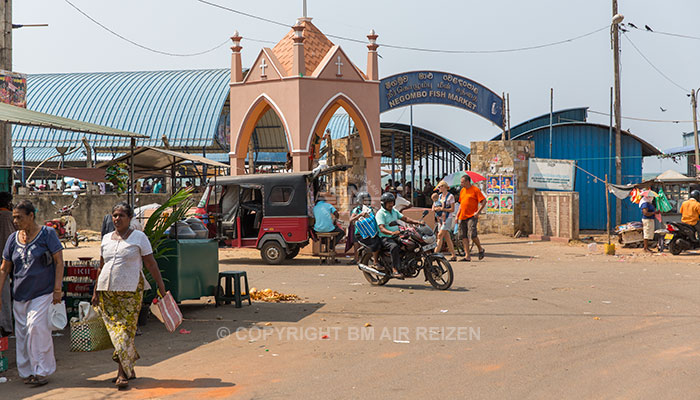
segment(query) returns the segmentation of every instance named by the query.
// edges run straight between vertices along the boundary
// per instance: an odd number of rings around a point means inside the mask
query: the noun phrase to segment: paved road
[[[621,258],[589,253],[585,247],[485,236],[488,257],[482,262],[455,263],[456,279],[452,291],[435,291],[420,279],[389,283],[386,287],[371,287],[353,266],[318,266],[314,260],[303,257],[290,266],[262,266],[254,252],[221,251],[221,269],[246,269],[254,287],[301,295],[305,302],[215,308],[205,300],[182,305],[188,334],[169,334],[153,319],[136,342],[142,357],[136,369],[139,377],[119,398],[244,398],[286,399],[427,398],[531,399],[554,398],[579,399],[679,399],[700,398],[700,274],[697,254],[679,257],[641,255],[639,250],[625,251]],[[109,352],[69,353],[66,336],[55,339],[59,369],[46,388],[25,388],[11,370],[8,383],[0,384],[3,398],[101,398],[117,395],[109,380],[116,373]],[[67,258],[95,251],[84,248],[67,252]]]

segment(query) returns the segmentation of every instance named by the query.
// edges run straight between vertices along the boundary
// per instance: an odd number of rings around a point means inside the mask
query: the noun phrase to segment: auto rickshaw
[[[331,173],[348,169],[350,165],[340,165],[302,173],[273,173],[220,177],[210,182],[198,206],[199,213],[206,209],[206,215],[200,215],[207,225],[211,237],[218,238],[222,246],[236,248],[256,248],[260,250],[262,259],[269,264],[279,264],[296,256],[302,247],[308,245],[311,233],[314,201],[317,192],[321,191],[324,179]]]

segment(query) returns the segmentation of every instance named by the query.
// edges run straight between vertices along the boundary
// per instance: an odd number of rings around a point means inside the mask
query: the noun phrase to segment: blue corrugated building
[[[535,157],[574,160],[577,166],[602,179],[607,174],[614,182],[615,172],[614,158],[615,154],[614,130],[611,139],[609,126],[586,122],[587,107],[557,111],[552,115],[551,156],[550,152],[550,115],[546,114],[519,124],[511,129],[511,140],[531,140],[535,142]],[[602,181],[591,176],[576,168],[575,189],[579,194],[579,229],[584,230],[602,230],[606,228],[606,206],[604,185]],[[642,182],[642,161],[644,157],[662,154],[656,147],[627,131],[622,130],[622,184]],[[622,223],[640,219],[639,207],[627,200],[622,200]],[[615,199],[611,196],[611,221],[615,221]],[[501,140],[499,135],[491,140]]]

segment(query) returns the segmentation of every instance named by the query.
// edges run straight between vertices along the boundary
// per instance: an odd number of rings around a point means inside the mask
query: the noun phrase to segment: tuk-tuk
[[[345,170],[350,166],[340,165],[303,173],[280,173],[252,174],[219,178],[210,181],[199,206],[200,210],[206,210],[207,217],[203,218],[207,224],[211,237],[216,237],[225,247],[242,248],[256,248],[260,250],[262,259],[269,264],[281,264],[285,260],[294,258],[304,246],[308,245],[311,233],[314,201],[317,192],[321,191],[324,177],[333,172]]]

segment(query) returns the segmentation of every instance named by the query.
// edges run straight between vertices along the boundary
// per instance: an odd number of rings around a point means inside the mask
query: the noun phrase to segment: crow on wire
[[[648,31],[653,32],[653,30],[647,25],[645,25],[645,29]]]
[[[638,27],[632,23],[630,23],[632,22],[628,23],[628,27],[629,25],[631,28],[638,29]]]

